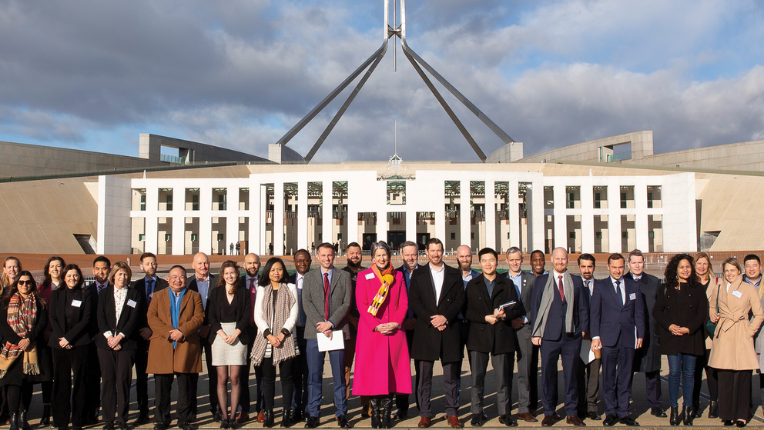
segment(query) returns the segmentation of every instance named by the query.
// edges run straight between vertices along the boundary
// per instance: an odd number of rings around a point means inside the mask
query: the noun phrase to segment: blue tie
[[[149,305],[150,304],[153,297],[153,288],[154,280],[152,279],[146,281],[146,289],[147,305]]]
[[[618,300],[622,307],[624,306],[623,298],[621,293],[620,284],[620,280],[616,280],[616,293],[618,297]]]

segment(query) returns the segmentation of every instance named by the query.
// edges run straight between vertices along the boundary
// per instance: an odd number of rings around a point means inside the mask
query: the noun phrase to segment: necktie
[[[106,285],[98,284],[97,285],[97,293],[100,294],[102,290],[106,288]]]
[[[251,308],[252,312],[250,312],[250,323],[254,323],[254,314],[256,299],[256,288],[254,284],[255,280],[255,278],[250,278],[249,283],[250,298],[251,304]]]
[[[146,281],[146,289],[147,305],[149,305],[150,304],[153,297],[153,287],[154,281],[155,280],[151,279]]]
[[[249,282],[249,286],[250,292],[254,287],[255,289],[254,284],[255,279],[254,278],[250,278]]]
[[[330,316],[329,294],[330,292],[330,284],[328,278],[328,273],[324,273],[324,279],[325,301],[325,320],[328,321]]]
[[[563,287],[562,276],[558,276],[559,286],[559,290],[560,296],[562,301],[565,301],[564,289]]]
[[[620,287],[620,280],[616,280],[616,293],[618,297],[618,300],[622,307],[624,305]]]

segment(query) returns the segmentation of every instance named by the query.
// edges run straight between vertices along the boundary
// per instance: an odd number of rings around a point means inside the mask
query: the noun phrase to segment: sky
[[[0,140],[138,156],[138,134],[151,133],[206,143],[267,157],[268,144],[274,143],[382,45],[383,0],[230,0],[222,2],[183,0],[105,2],[100,0],[70,0],[63,2],[0,0]],[[654,153],[764,139],[764,4],[754,0],[671,0],[613,1],[581,0],[408,0],[406,9],[407,44],[525,149],[525,156],[577,143],[642,130],[654,130]],[[399,155],[405,160],[478,161],[477,157],[396,45],[391,40],[387,54],[313,159],[317,162],[386,160],[393,154],[396,122]],[[435,85],[488,156],[504,143],[438,83]],[[352,89],[352,84],[287,145],[306,155]]]

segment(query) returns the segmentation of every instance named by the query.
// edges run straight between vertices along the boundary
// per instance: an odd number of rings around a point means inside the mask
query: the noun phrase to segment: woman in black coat
[[[27,413],[32,400],[34,375],[51,375],[52,369],[50,361],[41,362],[37,353],[39,346],[38,340],[43,340],[43,334],[48,322],[48,305],[38,292],[35,280],[30,272],[22,271],[18,275],[2,299],[2,309],[0,309],[0,331],[3,337],[2,347],[0,351],[0,386],[7,389],[6,395],[11,415],[10,430],[17,430],[20,424],[24,430],[32,429],[27,420]]]
[[[92,341],[89,332],[92,309],[90,292],[82,287],[84,281],[80,268],[75,264],[68,264],[63,271],[65,288],[60,288],[52,292],[49,311],[52,334],[48,344],[53,350],[55,384],[53,403],[53,418],[59,429],[66,429],[71,421],[74,430],[79,430],[83,427],[86,395],[85,383],[88,361],[88,346]]]
[[[104,429],[114,429],[115,414],[119,415],[118,421],[119,429],[127,430],[127,417],[129,413],[130,389],[132,381],[132,370],[139,337],[137,326],[143,310],[144,314],[143,296],[140,291],[129,287],[132,274],[130,267],[125,262],[116,262],[112,267],[109,276],[109,286],[98,297],[97,317],[99,332],[95,338],[102,379],[101,384],[101,400],[103,412]]]
[[[661,354],[667,355],[669,366],[669,389],[671,408],[670,425],[679,425],[681,419],[685,425],[692,425],[694,414],[692,407],[692,397],[696,359],[705,353],[704,326],[708,318],[708,301],[705,290],[697,281],[692,257],[686,254],[680,254],[670,259],[665,272],[666,283],[661,286],[653,311],[653,315],[659,326]],[[683,387],[683,407],[681,417],[678,412],[678,403],[680,380]]]

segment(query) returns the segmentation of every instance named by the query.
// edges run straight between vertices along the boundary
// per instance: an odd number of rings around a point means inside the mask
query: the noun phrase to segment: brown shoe
[[[245,422],[249,421],[249,416],[248,412],[242,411],[238,414],[236,421],[236,422],[240,424],[247,423]]]
[[[542,427],[550,427],[554,425],[555,421],[555,419],[550,415],[545,415],[541,423]]]
[[[560,415],[556,412],[555,411],[552,415],[552,418],[556,421],[558,421],[562,419]]]
[[[517,416],[518,420],[522,420],[526,422],[538,422],[538,420],[528,412],[524,412],[526,413],[518,413]]]
[[[430,427],[431,423],[431,418],[427,417],[421,417],[421,418],[417,426],[419,428],[426,428]]]
[[[586,426],[586,424],[576,415],[568,415],[566,418],[566,423],[573,426],[582,427]]]
[[[450,416],[446,415],[447,421],[451,428],[461,428],[463,427],[457,416]]]
[[[257,422],[262,423],[266,420],[265,419],[263,411],[261,410],[258,414],[257,418]]]

